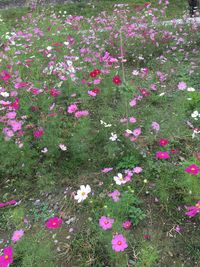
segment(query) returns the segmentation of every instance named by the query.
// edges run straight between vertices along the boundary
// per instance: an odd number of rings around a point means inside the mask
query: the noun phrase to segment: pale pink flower
[[[14,243],[20,240],[21,238],[24,234],[24,230],[21,229],[19,230],[14,231],[12,238],[12,240]]]
[[[187,88],[187,84],[184,82],[179,82],[178,85],[178,90],[185,90]]]

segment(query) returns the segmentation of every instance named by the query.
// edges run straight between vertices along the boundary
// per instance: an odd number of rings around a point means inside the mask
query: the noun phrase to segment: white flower
[[[6,98],[9,97],[9,93],[5,92],[2,92],[0,93],[1,95],[2,96]]]
[[[83,186],[85,185],[81,185],[79,190],[77,192],[77,196],[76,194],[74,198],[79,202],[77,203],[79,203],[85,200],[88,196],[88,195],[91,191],[91,187],[89,185]]]
[[[124,179],[122,174],[120,173],[118,173],[117,176],[114,176],[114,181],[115,181],[117,185],[125,184],[126,182]]]
[[[133,132],[131,130],[127,129],[125,132],[128,134],[132,134]]]
[[[135,76],[139,75],[139,71],[135,70],[133,70],[132,74]]]
[[[109,139],[112,141],[116,141],[118,137],[117,138],[117,134],[113,133],[111,133],[111,137]]]
[[[186,91],[190,92],[194,92],[196,90],[194,88],[190,87],[186,89],[188,90]]]
[[[62,151],[66,151],[67,149],[67,147],[63,144],[59,144],[59,146]]]
[[[46,147],[42,150],[40,151],[43,153],[47,153],[48,151],[48,149]]]
[[[195,118],[199,116],[199,115],[198,111],[194,111],[191,115],[192,118]]]
[[[46,49],[49,51],[53,50],[52,49],[51,45],[50,47],[49,45]]]

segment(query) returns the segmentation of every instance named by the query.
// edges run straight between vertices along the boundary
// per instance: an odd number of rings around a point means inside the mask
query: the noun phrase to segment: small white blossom
[[[114,181],[115,181],[117,185],[125,184],[126,182],[124,179],[122,174],[120,173],[118,173],[117,176],[114,176]]]
[[[118,137],[117,138],[117,134],[113,133],[111,133],[111,137],[109,139],[112,141],[116,141]]]
[[[77,195],[74,196],[74,197],[78,202],[79,203],[85,200],[88,196],[88,195],[91,191],[91,187],[89,185],[83,186],[85,185],[81,185],[79,190],[77,191]]]

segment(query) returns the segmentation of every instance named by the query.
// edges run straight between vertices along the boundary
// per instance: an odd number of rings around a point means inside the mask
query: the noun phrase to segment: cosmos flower
[[[133,223],[129,220],[126,221],[122,223],[122,227],[126,230],[129,230],[131,228],[132,224]]]
[[[113,237],[112,242],[112,249],[117,252],[123,251],[128,247],[127,242],[125,238],[122,234],[117,234]]]
[[[191,164],[190,166],[185,169],[185,172],[195,175],[199,175],[198,174],[200,171],[199,165],[198,167],[196,164]]]
[[[159,145],[161,146],[165,146],[170,143],[169,142],[167,139],[166,139],[160,139],[159,141]]]
[[[49,219],[48,219],[45,224],[45,226],[49,229],[56,229],[61,227],[63,221],[62,218],[57,217],[53,217]]]
[[[75,113],[78,109],[77,105],[76,104],[72,104],[68,107],[67,112],[70,113]]]
[[[156,152],[156,158],[159,159],[166,159],[170,158],[170,157],[168,152],[157,151],[159,152]]]
[[[179,82],[178,85],[178,90],[185,90],[187,88],[187,84],[184,82]]]
[[[67,149],[67,147],[63,144],[59,144],[59,146],[62,151],[66,151]]]
[[[0,266],[3,267],[8,267],[9,265],[13,263],[13,248],[10,246],[6,248],[3,250],[3,254],[4,255],[0,256]]]
[[[120,85],[122,82],[121,78],[119,77],[121,76],[116,75],[118,76],[114,76],[112,80],[115,85]]]
[[[12,240],[14,243],[20,240],[21,238],[24,234],[24,230],[21,229],[19,230],[14,231],[13,235],[12,236]]]
[[[106,230],[111,229],[114,222],[114,219],[108,218],[110,217],[102,216],[99,220],[99,224],[102,229]]]
[[[79,203],[84,201],[88,196],[88,195],[91,191],[91,187],[89,185],[83,186],[85,185],[81,185],[79,190],[77,192],[77,196],[76,194],[74,198],[79,202],[77,203]]]
[[[122,174],[120,173],[119,172],[117,176],[114,176],[114,181],[115,181],[117,185],[121,185],[126,183],[127,181],[124,179]]]
[[[190,217],[193,217],[200,212],[200,202],[199,200],[195,206],[186,207],[187,211],[188,210],[185,214]]]
[[[117,190],[112,191],[114,192],[108,193],[108,196],[112,198],[114,202],[118,202],[119,200],[120,192]]]

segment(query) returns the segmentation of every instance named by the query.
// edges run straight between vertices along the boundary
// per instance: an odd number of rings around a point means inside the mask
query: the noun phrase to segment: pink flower
[[[152,122],[151,126],[153,130],[159,131],[160,129],[160,125],[156,122]]]
[[[170,142],[166,139],[160,139],[159,141],[159,145],[161,146],[165,146]]]
[[[8,81],[11,77],[9,73],[5,70],[3,70],[0,74],[0,79],[4,81]]]
[[[89,115],[89,112],[86,110],[81,110],[83,111],[78,111],[75,113],[75,117],[78,118],[84,117]]]
[[[27,84],[29,83],[23,82],[18,82],[20,83],[16,83],[14,86],[15,89],[18,89],[23,88],[29,85]]]
[[[167,152],[158,151],[157,153],[156,151],[156,158],[161,159],[166,159],[170,158],[169,153]]]
[[[30,90],[33,95],[37,95],[41,93],[43,91],[37,88],[33,88],[31,89]]]
[[[8,125],[10,125],[11,126],[13,131],[16,132],[16,131],[20,131],[22,127],[22,123],[19,121],[14,120],[10,120],[8,123]]]
[[[195,164],[191,164],[190,166],[185,169],[185,172],[190,173],[194,175],[198,175],[199,171],[200,173],[200,168],[196,165]]]
[[[186,209],[189,211],[185,213],[186,215],[190,217],[194,217],[196,214],[200,212],[200,202],[199,200],[195,206],[186,207]]]
[[[38,139],[39,138],[43,136],[44,132],[43,128],[40,127],[40,128],[36,130],[33,132],[33,136]]]
[[[108,218],[110,217],[102,216],[99,220],[99,224],[101,228],[105,230],[113,228],[112,227],[113,222],[114,224],[114,219]]]
[[[130,123],[136,123],[137,121],[138,120],[134,117],[130,117],[129,120]]]
[[[142,172],[142,168],[138,166],[134,168],[133,171],[134,173],[138,174]]]
[[[19,98],[16,98],[15,100],[10,106],[11,109],[18,110],[19,108]]]
[[[112,198],[114,202],[118,202],[119,200],[120,192],[117,190],[115,190],[107,195],[110,197],[112,197]]]
[[[18,202],[15,200],[11,200],[11,201],[0,203],[0,207],[3,207],[11,205],[14,205]]]
[[[6,114],[6,118],[10,119],[14,119],[16,117],[17,113],[15,112],[9,112]]]
[[[103,173],[107,173],[113,170],[113,168],[105,168],[100,171]]]
[[[54,218],[50,218],[45,224],[45,226],[49,229],[55,229],[60,228],[63,221],[61,218],[57,217],[52,217]]]
[[[52,88],[50,92],[50,95],[56,97],[60,95],[62,93],[56,89]]]
[[[67,112],[70,113],[75,113],[78,109],[77,105],[76,104],[72,104],[68,107]]]
[[[157,89],[157,85],[155,84],[151,84],[150,88],[152,89],[150,90],[156,91]]]
[[[178,90],[185,90],[187,88],[187,84],[184,82],[179,82],[178,85]]]
[[[118,234],[114,236],[112,240],[112,249],[117,252],[124,251],[128,246],[125,238],[122,234]]]
[[[129,230],[131,228],[132,224],[133,223],[129,220],[124,222],[123,221],[122,226],[125,230]]]
[[[20,240],[23,235],[24,235],[24,231],[21,229],[19,230],[14,231],[12,238],[12,240],[14,243]]]
[[[11,129],[7,128],[3,128],[3,133],[7,136],[5,137],[10,138],[14,136],[14,133]]]
[[[181,229],[179,225],[177,225],[175,229],[176,232],[179,233],[181,232]]]
[[[137,102],[135,98],[133,99],[129,102],[129,105],[132,107],[136,106]]]
[[[141,134],[141,128],[137,128],[133,130],[133,134],[136,138],[137,137]]]
[[[88,94],[93,97],[95,97],[97,94],[96,93],[92,91],[88,91]]]
[[[13,263],[13,248],[10,246],[8,247],[3,250],[3,254],[4,255],[0,256],[0,266],[2,267],[6,267]]]

